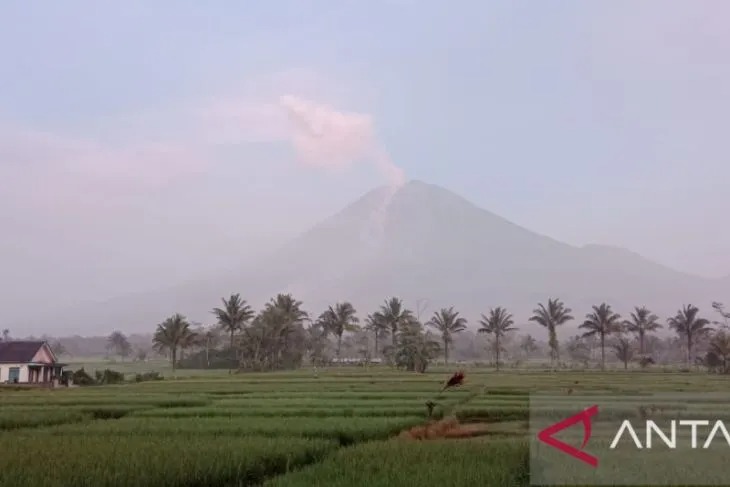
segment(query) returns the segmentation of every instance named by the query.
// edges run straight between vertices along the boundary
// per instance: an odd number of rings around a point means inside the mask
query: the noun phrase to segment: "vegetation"
[[[188,347],[194,343],[194,336],[185,317],[179,314],[175,314],[160,324],[158,326],[153,338],[153,346],[155,350],[163,353],[169,351],[171,363],[174,372],[177,364],[177,354],[179,349]]]
[[[686,340],[687,365],[689,366],[692,362],[692,357],[693,347],[696,343],[697,339],[711,331],[709,320],[700,317],[698,308],[690,304],[685,306],[677,312],[675,316],[668,319],[668,325],[682,337]]]
[[[232,485],[301,486],[314,485],[446,485],[458,487],[477,484],[525,487],[529,485],[527,447],[529,392],[537,389],[554,392],[554,403],[538,411],[559,417],[575,412],[564,391],[571,386],[582,392],[622,396],[627,404],[616,407],[623,414],[636,414],[641,395],[650,390],[726,391],[726,378],[715,374],[666,374],[660,371],[636,373],[622,371],[545,373],[546,369],[495,374],[489,369],[472,367],[467,370],[468,383],[442,394],[435,417],[445,419],[432,425],[439,437],[421,442],[427,418],[424,397],[433,397],[452,369],[435,366],[421,375],[384,366],[372,369],[323,368],[316,377],[307,370],[229,375],[224,373],[203,378],[127,383],[123,386],[29,391],[3,391],[0,395],[0,449],[0,484],[5,485],[30,485],[48,487],[71,485],[127,486]],[[415,319],[399,331],[407,336]],[[674,408],[685,409],[687,404],[677,403]]]
[[[626,321],[607,303],[594,305],[579,326],[580,333],[565,341],[562,358],[556,331],[573,318],[571,309],[557,298],[536,306],[529,325],[547,332],[547,343],[530,334],[514,336],[515,320],[505,307],[490,308],[482,315],[477,332],[469,331],[466,320],[452,307],[437,310],[425,323],[398,298],[391,297],[362,321],[351,302],[338,302],[312,316],[292,294],[278,294],[256,312],[236,293],[212,310],[216,323],[205,326],[175,313],[157,326],[150,347],[116,331],[102,342],[112,356],[122,360],[110,368],[109,361],[71,373],[75,384],[94,386],[52,391],[0,389],[0,449],[0,484],[49,486],[74,485],[257,485],[280,486],[333,485],[528,485],[527,431],[531,390],[549,391],[555,395],[554,403],[537,409],[535,414],[563,418],[576,412],[569,396],[575,392],[624,396],[614,414],[641,414],[642,394],[653,391],[724,391],[730,368],[730,335],[720,303],[713,307],[722,319],[711,323],[694,305],[686,305],[666,321],[672,336],[659,338],[660,318],[645,307],[636,307]],[[450,364],[471,353],[464,384],[438,393],[454,370]],[[174,375],[155,371],[147,353],[164,355]],[[207,374],[193,379],[191,368],[239,370],[240,375],[200,371]],[[494,367],[477,363],[485,351],[493,353]],[[40,443],[48,447],[30,457],[25,453]],[[672,407],[683,411],[689,405],[679,400]],[[344,367],[355,356],[360,367]],[[716,414],[726,414],[718,402]]]
[[[645,307],[636,307],[634,311],[630,315],[630,319],[623,323],[628,331],[635,334],[638,340],[639,350],[638,349],[640,355],[644,355],[646,353],[645,344],[645,339],[648,334],[661,328],[662,326],[659,322],[659,317],[654,314],[648,309]]]
[[[481,326],[478,331],[485,334],[493,335],[494,339],[494,350],[496,367],[499,371],[500,361],[500,352],[502,351],[501,340],[505,337],[507,333],[515,329],[513,326],[514,322],[512,316],[504,308],[499,307],[490,309],[489,316],[482,315]]]
[[[514,336],[516,328],[512,314],[504,307],[498,306],[481,315],[478,330],[468,330],[466,319],[453,307],[437,309],[423,324],[414,312],[398,297],[391,297],[362,321],[352,303],[346,301],[333,304],[317,315],[311,315],[302,302],[289,294],[278,294],[257,312],[237,293],[222,299],[223,306],[211,309],[216,321],[208,326],[190,322],[181,314],[174,314],[157,326],[151,344],[144,345],[139,336],[127,337],[116,331],[103,342],[109,351],[124,362],[131,355],[141,366],[160,356],[168,358],[173,372],[178,369],[225,369],[245,372],[294,370],[303,366],[324,367],[337,363],[341,365],[383,363],[392,367],[423,373],[441,358],[443,364],[466,361],[478,363],[487,355],[497,368],[544,366],[547,358],[553,368],[591,367],[594,363],[604,369],[620,365],[627,369],[673,366],[681,361],[686,367],[693,364],[718,373],[728,371],[722,364],[724,347],[721,331],[729,331],[725,306],[715,301],[713,308],[721,320],[710,321],[693,305],[686,305],[666,321],[674,336],[656,336],[662,326],[660,318],[645,306],[636,306],[624,321],[608,302],[594,305],[578,327],[581,332],[561,345],[558,341],[558,328],[574,319],[572,309],[556,297],[538,304],[528,321],[547,331],[547,342],[537,339],[532,332]],[[49,341],[60,352],[76,348],[72,342]],[[149,372],[149,367],[128,366],[121,371],[131,375]],[[80,376],[77,384],[98,383]],[[106,363],[98,369],[110,368]]]
[[[549,299],[547,307],[541,304],[533,311],[534,315],[528,319],[548,329],[549,338],[550,358],[554,364],[560,360],[559,345],[556,330],[557,326],[564,324],[569,321],[575,319],[570,314],[572,310],[566,307],[563,302],[557,299]]]
[[[449,356],[448,353],[449,347],[453,341],[453,335],[465,331],[467,324],[467,320],[459,316],[459,312],[455,311],[453,307],[447,308],[443,308],[435,313],[431,319],[427,324],[435,329],[440,333],[443,345],[444,361],[447,365]]]
[[[614,313],[609,305],[604,303],[599,306],[593,306],[593,312],[586,314],[586,320],[578,327],[586,330],[583,335],[585,337],[598,336],[600,340],[601,358],[601,368],[605,370],[605,342],[606,336],[621,331],[621,317],[618,313]]]

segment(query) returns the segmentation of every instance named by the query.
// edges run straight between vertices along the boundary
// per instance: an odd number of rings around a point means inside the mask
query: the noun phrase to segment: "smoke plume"
[[[381,202],[371,215],[370,228],[365,229],[365,236],[369,239],[380,241],[384,232],[387,209],[398,188],[405,183],[405,175],[402,169],[395,165],[376,137],[372,118],[368,115],[357,113],[339,111],[329,106],[302,99],[295,96],[288,95],[280,97],[280,104],[285,108],[292,123],[292,142],[298,155],[304,164],[321,168],[341,168],[360,162],[372,163],[388,184]]]

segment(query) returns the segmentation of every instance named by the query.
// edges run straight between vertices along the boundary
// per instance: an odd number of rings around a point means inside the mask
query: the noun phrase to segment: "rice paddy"
[[[386,368],[321,370],[315,378],[310,371],[261,374],[223,374],[113,386],[43,390],[0,389],[0,487],[134,486],[407,486],[416,485],[509,487],[529,485],[529,394],[538,390],[552,393],[551,403],[539,410],[552,418],[575,413],[575,398],[582,394],[624,394],[628,400],[615,410],[622,414],[635,414],[647,391],[721,391],[726,388],[726,377],[702,374],[649,372],[547,372],[468,370],[466,384],[438,395],[441,386],[451,371],[442,370],[423,374],[399,373]],[[430,417],[425,402],[436,401]],[[687,406],[678,401],[677,410]]]

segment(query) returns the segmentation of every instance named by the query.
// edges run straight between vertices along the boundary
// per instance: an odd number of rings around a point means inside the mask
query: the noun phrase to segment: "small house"
[[[56,357],[46,341],[5,341],[0,343],[0,384],[36,384],[57,385],[63,372],[63,368],[66,364],[59,363]]]

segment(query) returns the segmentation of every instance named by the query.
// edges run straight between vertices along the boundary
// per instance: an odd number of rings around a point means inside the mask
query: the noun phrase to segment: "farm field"
[[[705,374],[648,372],[565,372],[466,370],[466,384],[438,395],[441,386],[452,371],[443,369],[425,374],[402,373],[386,369],[333,368],[314,375],[311,370],[285,373],[249,374],[220,374],[111,386],[28,391],[0,390],[0,486],[234,486],[251,485],[284,486],[383,486],[416,485],[509,487],[529,485],[528,394],[532,391],[549,391],[556,399],[553,414],[572,413],[571,394],[639,394],[654,391],[726,391],[725,377]],[[434,400],[433,425],[427,430],[427,400]]]

